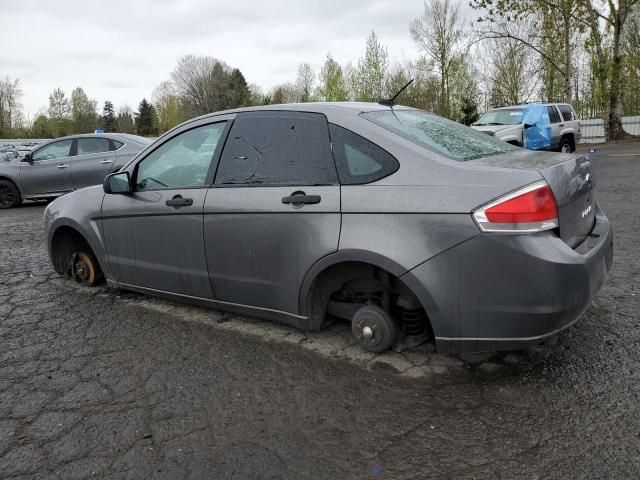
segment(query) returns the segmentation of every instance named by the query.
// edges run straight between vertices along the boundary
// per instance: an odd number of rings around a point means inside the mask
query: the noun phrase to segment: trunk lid
[[[559,232],[562,239],[572,248],[584,241],[593,228],[595,217],[595,196],[591,160],[585,155],[520,150],[499,155],[474,160],[473,163],[505,168],[538,171],[549,185],[553,192],[558,206],[559,214]]]

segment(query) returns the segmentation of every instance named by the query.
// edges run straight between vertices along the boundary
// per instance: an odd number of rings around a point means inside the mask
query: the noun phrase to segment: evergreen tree
[[[116,120],[115,109],[113,103],[107,100],[104,102],[102,123],[105,132],[115,132],[117,127]]]
[[[137,135],[148,136],[155,134],[154,121],[155,113],[153,105],[148,102],[144,97],[139,105],[138,110],[135,114],[135,124]]]
[[[248,105],[251,99],[251,93],[245,78],[239,69],[234,68],[229,75],[228,86],[228,99],[226,108],[235,108]]]

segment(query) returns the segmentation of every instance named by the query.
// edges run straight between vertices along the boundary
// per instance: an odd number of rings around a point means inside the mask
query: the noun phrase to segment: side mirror
[[[110,194],[128,194],[132,193],[132,188],[130,180],[129,172],[119,172],[113,173],[107,176],[104,181],[103,185],[103,189],[105,193]]]
[[[21,161],[24,162],[30,163],[33,161],[32,158],[32,153],[30,152],[26,154],[25,155]]]
[[[526,123],[524,125],[524,129],[526,129],[531,128],[536,126],[536,124],[532,124]]]

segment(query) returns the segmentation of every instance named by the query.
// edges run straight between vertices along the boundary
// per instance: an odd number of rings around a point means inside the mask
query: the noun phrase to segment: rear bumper
[[[402,277],[420,298],[430,317],[439,351],[443,353],[521,349],[541,342],[568,327],[579,319],[603,284],[613,259],[613,230],[603,211],[596,206],[595,224],[590,237],[573,250],[552,231],[529,235],[480,235],[451,249],[415,268]]]

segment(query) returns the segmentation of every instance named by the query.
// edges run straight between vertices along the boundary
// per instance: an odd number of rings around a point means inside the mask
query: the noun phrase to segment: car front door
[[[107,174],[111,173],[115,159],[115,153],[112,151],[110,139],[102,137],[80,137],[76,141],[70,162],[72,183],[75,189],[83,188],[88,186],[102,184]]]
[[[223,117],[207,123],[192,124],[181,128],[129,168],[133,192],[127,195],[106,194],[102,205],[102,222],[109,265],[114,279],[122,284],[195,297],[212,299],[212,289],[209,281],[203,241],[203,207],[208,185],[212,183],[218,156],[226,131],[227,122],[232,117]]]
[[[70,172],[70,161],[69,157],[73,139],[65,139],[45,145],[31,153],[31,162],[20,162],[20,183],[25,196],[60,194],[73,190]]]
[[[562,122],[560,115],[556,106],[554,105],[548,105],[547,109],[550,121],[551,133],[551,149],[557,149],[560,145],[562,126],[560,125]]]
[[[340,230],[340,188],[332,155],[326,117],[321,114],[277,111],[267,112],[241,112],[234,121],[222,154],[214,185],[207,194],[204,210],[204,232],[207,264],[216,300],[227,303],[297,314],[299,287],[306,273],[317,260],[337,250]]]

